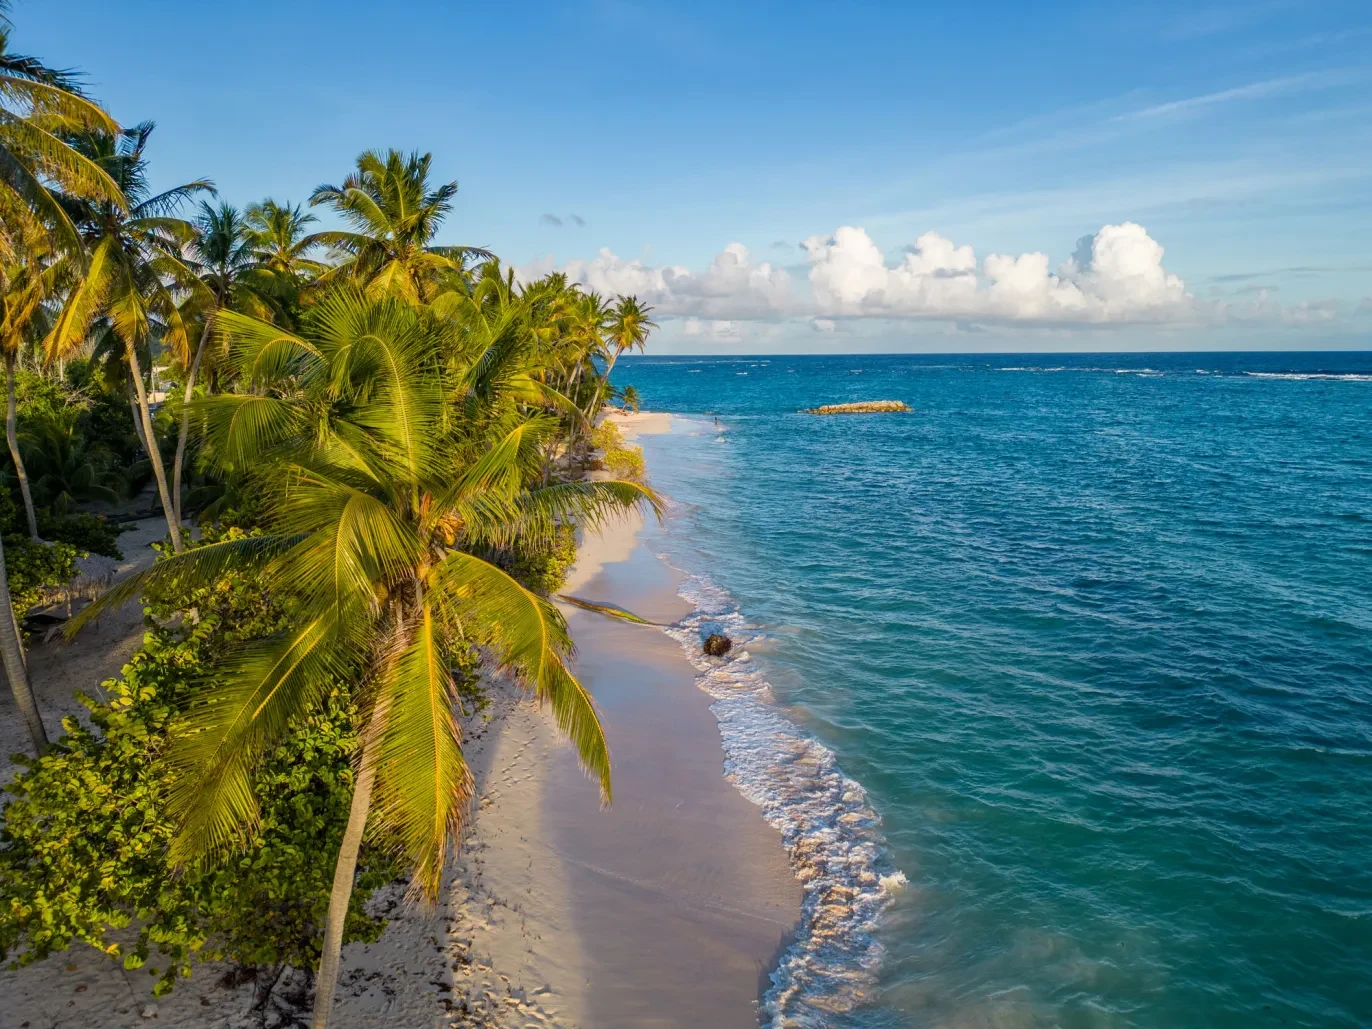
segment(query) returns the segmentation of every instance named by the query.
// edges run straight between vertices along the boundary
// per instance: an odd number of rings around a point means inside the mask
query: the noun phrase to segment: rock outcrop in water
[[[912,409],[904,402],[887,400],[824,405],[810,409],[806,409],[804,413],[823,415],[858,413],[892,413],[907,412]]]
[[[716,657],[721,657],[726,655],[732,647],[732,641],[727,637],[716,633],[707,637],[703,645],[704,653],[709,656]]]

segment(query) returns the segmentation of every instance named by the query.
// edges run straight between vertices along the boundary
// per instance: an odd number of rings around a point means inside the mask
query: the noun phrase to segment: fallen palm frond
[[[635,624],[648,625],[657,625],[657,623],[645,619],[615,605],[603,604],[590,601],[563,594],[558,594],[557,599],[582,609]]]

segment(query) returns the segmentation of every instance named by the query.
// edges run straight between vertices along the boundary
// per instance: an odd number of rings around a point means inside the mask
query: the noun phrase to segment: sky
[[[304,200],[316,185],[343,179],[359,151],[372,148],[432,151],[435,175],[460,182],[460,195],[439,241],[491,247],[525,279],[556,268],[607,294],[634,293],[657,309],[656,352],[1266,349],[1372,349],[1372,4],[1367,0],[1088,2],[652,2],[637,0],[472,5],[437,1],[241,0],[225,5],[168,0],[16,0],[11,48],[84,73],[89,88],[121,122],[157,121],[149,153],[155,186],[209,176],[229,201]]]

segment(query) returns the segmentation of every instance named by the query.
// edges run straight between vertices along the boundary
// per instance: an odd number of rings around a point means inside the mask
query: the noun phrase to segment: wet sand
[[[575,609],[567,615],[579,649],[577,672],[596,697],[613,751],[614,805],[603,812],[572,777],[573,755],[559,752],[542,807],[548,836],[566,867],[575,929],[584,946],[587,1024],[599,1027],[757,1027],[757,1004],[781,948],[799,919],[801,895],[777,833],[722,775],[723,755],[718,726],[679,645],[655,627],[632,625]],[[613,602],[654,621],[674,621],[686,611],[676,594],[677,576],[652,554],[653,527],[647,527],[626,560],[608,564],[576,593],[590,600]]]

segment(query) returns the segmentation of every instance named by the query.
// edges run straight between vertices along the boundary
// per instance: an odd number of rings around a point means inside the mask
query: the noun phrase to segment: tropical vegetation
[[[221,198],[209,178],[155,189],[151,121],[123,128],[68,75],[9,51],[8,5],[0,0],[0,345],[6,366],[8,463],[0,498],[0,657],[34,749],[11,784],[0,830],[0,957],[24,965],[81,942],[153,973],[159,993],[207,956],[232,959],[257,978],[261,1008],[286,967],[316,975],[312,1024],[329,1025],[343,943],[376,938],[384,926],[362,909],[371,889],[404,875],[417,899],[434,899],[459,836],[471,791],[460,721],[488,674],[508,675],[545,703],[607,802],[611,795],[609,749],[591,698],[570,670],[568,626],[552,601],[575,554],[575,531],[633,507],[657,509],[638,451],[596,421],[611,400],[637,409],[638,395],[609,381],[618,357],[647,343],[652,310],[631,297],[604,298],[556,275],[525,283],[484,247],[441,243],[458,183],[437,181],[429,153],[368,150],[338,184],[318,186],[305,206],[268,198],[240,207]],[[89,684],[88,724],[68,716],[51,742],[27,675],[25,648],[29,611],[73,577],[86,554],[119,558],[118,519],[147,514],[150,503],[166,525],[159,561],[111,585],[67,623],[68,637],[110,608],[141,598],[149,632],[120,678]]]

